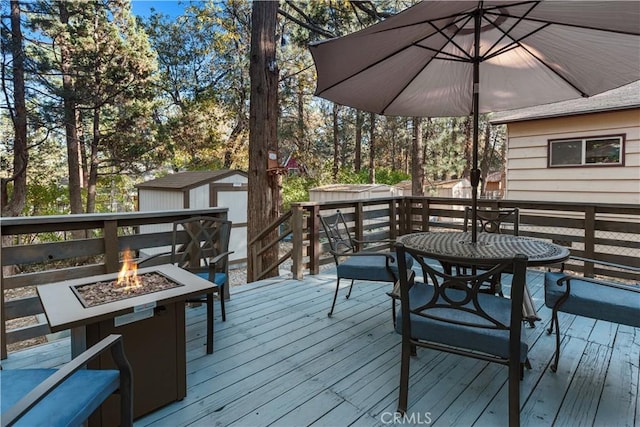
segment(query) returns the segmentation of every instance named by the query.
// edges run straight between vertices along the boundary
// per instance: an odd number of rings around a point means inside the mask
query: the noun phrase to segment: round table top
[[[397,242],[402,243],[406,248],[418,250],[434,257],[445,258],[452,261],[459,260],[486,262],[492,263],[511,258],[518,254],[522,254],[528,256],[528,266],[551,264],[564,261],[569,257],[570,253],[568,248],[549,242],[533,238],[493,233],[478,233],[476,243],[471,243],[471,233],[455,231],[457,232],[420,232],[404,235],[397,238]]]

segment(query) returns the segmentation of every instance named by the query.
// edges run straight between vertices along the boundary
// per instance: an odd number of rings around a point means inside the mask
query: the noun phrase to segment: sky
[[[150,16],[152,7],[157,12],[174,17],[181,15],[183,11],[183,9],[191,3],[198,3],[198,1],[182,0],[132,0],[131,3],[133,13],[144,18]]]

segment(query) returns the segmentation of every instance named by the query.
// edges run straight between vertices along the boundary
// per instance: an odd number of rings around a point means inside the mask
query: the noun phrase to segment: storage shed
[[[313,202],[320,202],[346,200],[365,199],[391,197],[395,195],[393,187],[383,184],[332,184],[313,188],[309,190],[309,199]]]
[[[432,182],[428,184],[427,192],[433,196],[438,197],[463,198],[471,198],[471,185],[469,180],[465,178],[457,179]]]
[[[248,193],[248,177],[246,173],[238,170],[218,170],[214,171],[193,171],[181,172],[144,182],[136,185],[138,192],[138,211],[174,210],[179,209],[217,207],[228,207],[228,218],[233,224],[231,235],[230,250],[235,252],[230,256],[230,264],[237,264],[246,262],[247,254],[247,215]],[[141,232],[149,232],[166,231],[166,226],[148,226]]]

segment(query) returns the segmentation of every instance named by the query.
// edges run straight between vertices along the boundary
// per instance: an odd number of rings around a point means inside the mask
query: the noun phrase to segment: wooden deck
[[[357,282],[350,300],[340,294],[333,318],[327,318],[336,276],[326,273],[318,276],[307,276],[304,281],[281,279],[268,280],[232,288],[232,299],[227,306],[227,322],[216,319],[215,351],[213,355],[205,355],[205,308],[188,308],[187,323],[187,397],[138,420],[136,426],[268,426],[378,426],[393,425],[399,379],[400,337],[393,330],[387,284]],[[640,425],[640,328],[633,328],[562,314],[560,318],[564,338],[559,370],[554,374],[548,369],[554,350],[554,338],[544,333],[551,312],[543,306],[542,272],[531,270],[527,280],[543,321],[534,328],[524,328],[530,347],[531,370],[527,370],[521,386],[521,423],[526,426],[636,426]],[[506,367],[463,357],[422,349],[411,365],[408,418],[402,425],[504,426],[507,416]],[[55,366],[69,360],[69,341],[61,340],[50,344],[10,354],[3,364],[5,369],[29,366]]]

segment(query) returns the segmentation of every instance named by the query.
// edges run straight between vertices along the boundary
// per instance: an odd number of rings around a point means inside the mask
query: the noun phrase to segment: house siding
[[[508,147],[506,175],[506,198],[514,200],[565,201],[607,203],[631,203],[640,204],[640,109],[635,109],[518,122],[508,123]],[[605,167],[607,166],[555,168],[547,168],[548,140],[553,139],[610,135],[626,133],[624,166]]]

